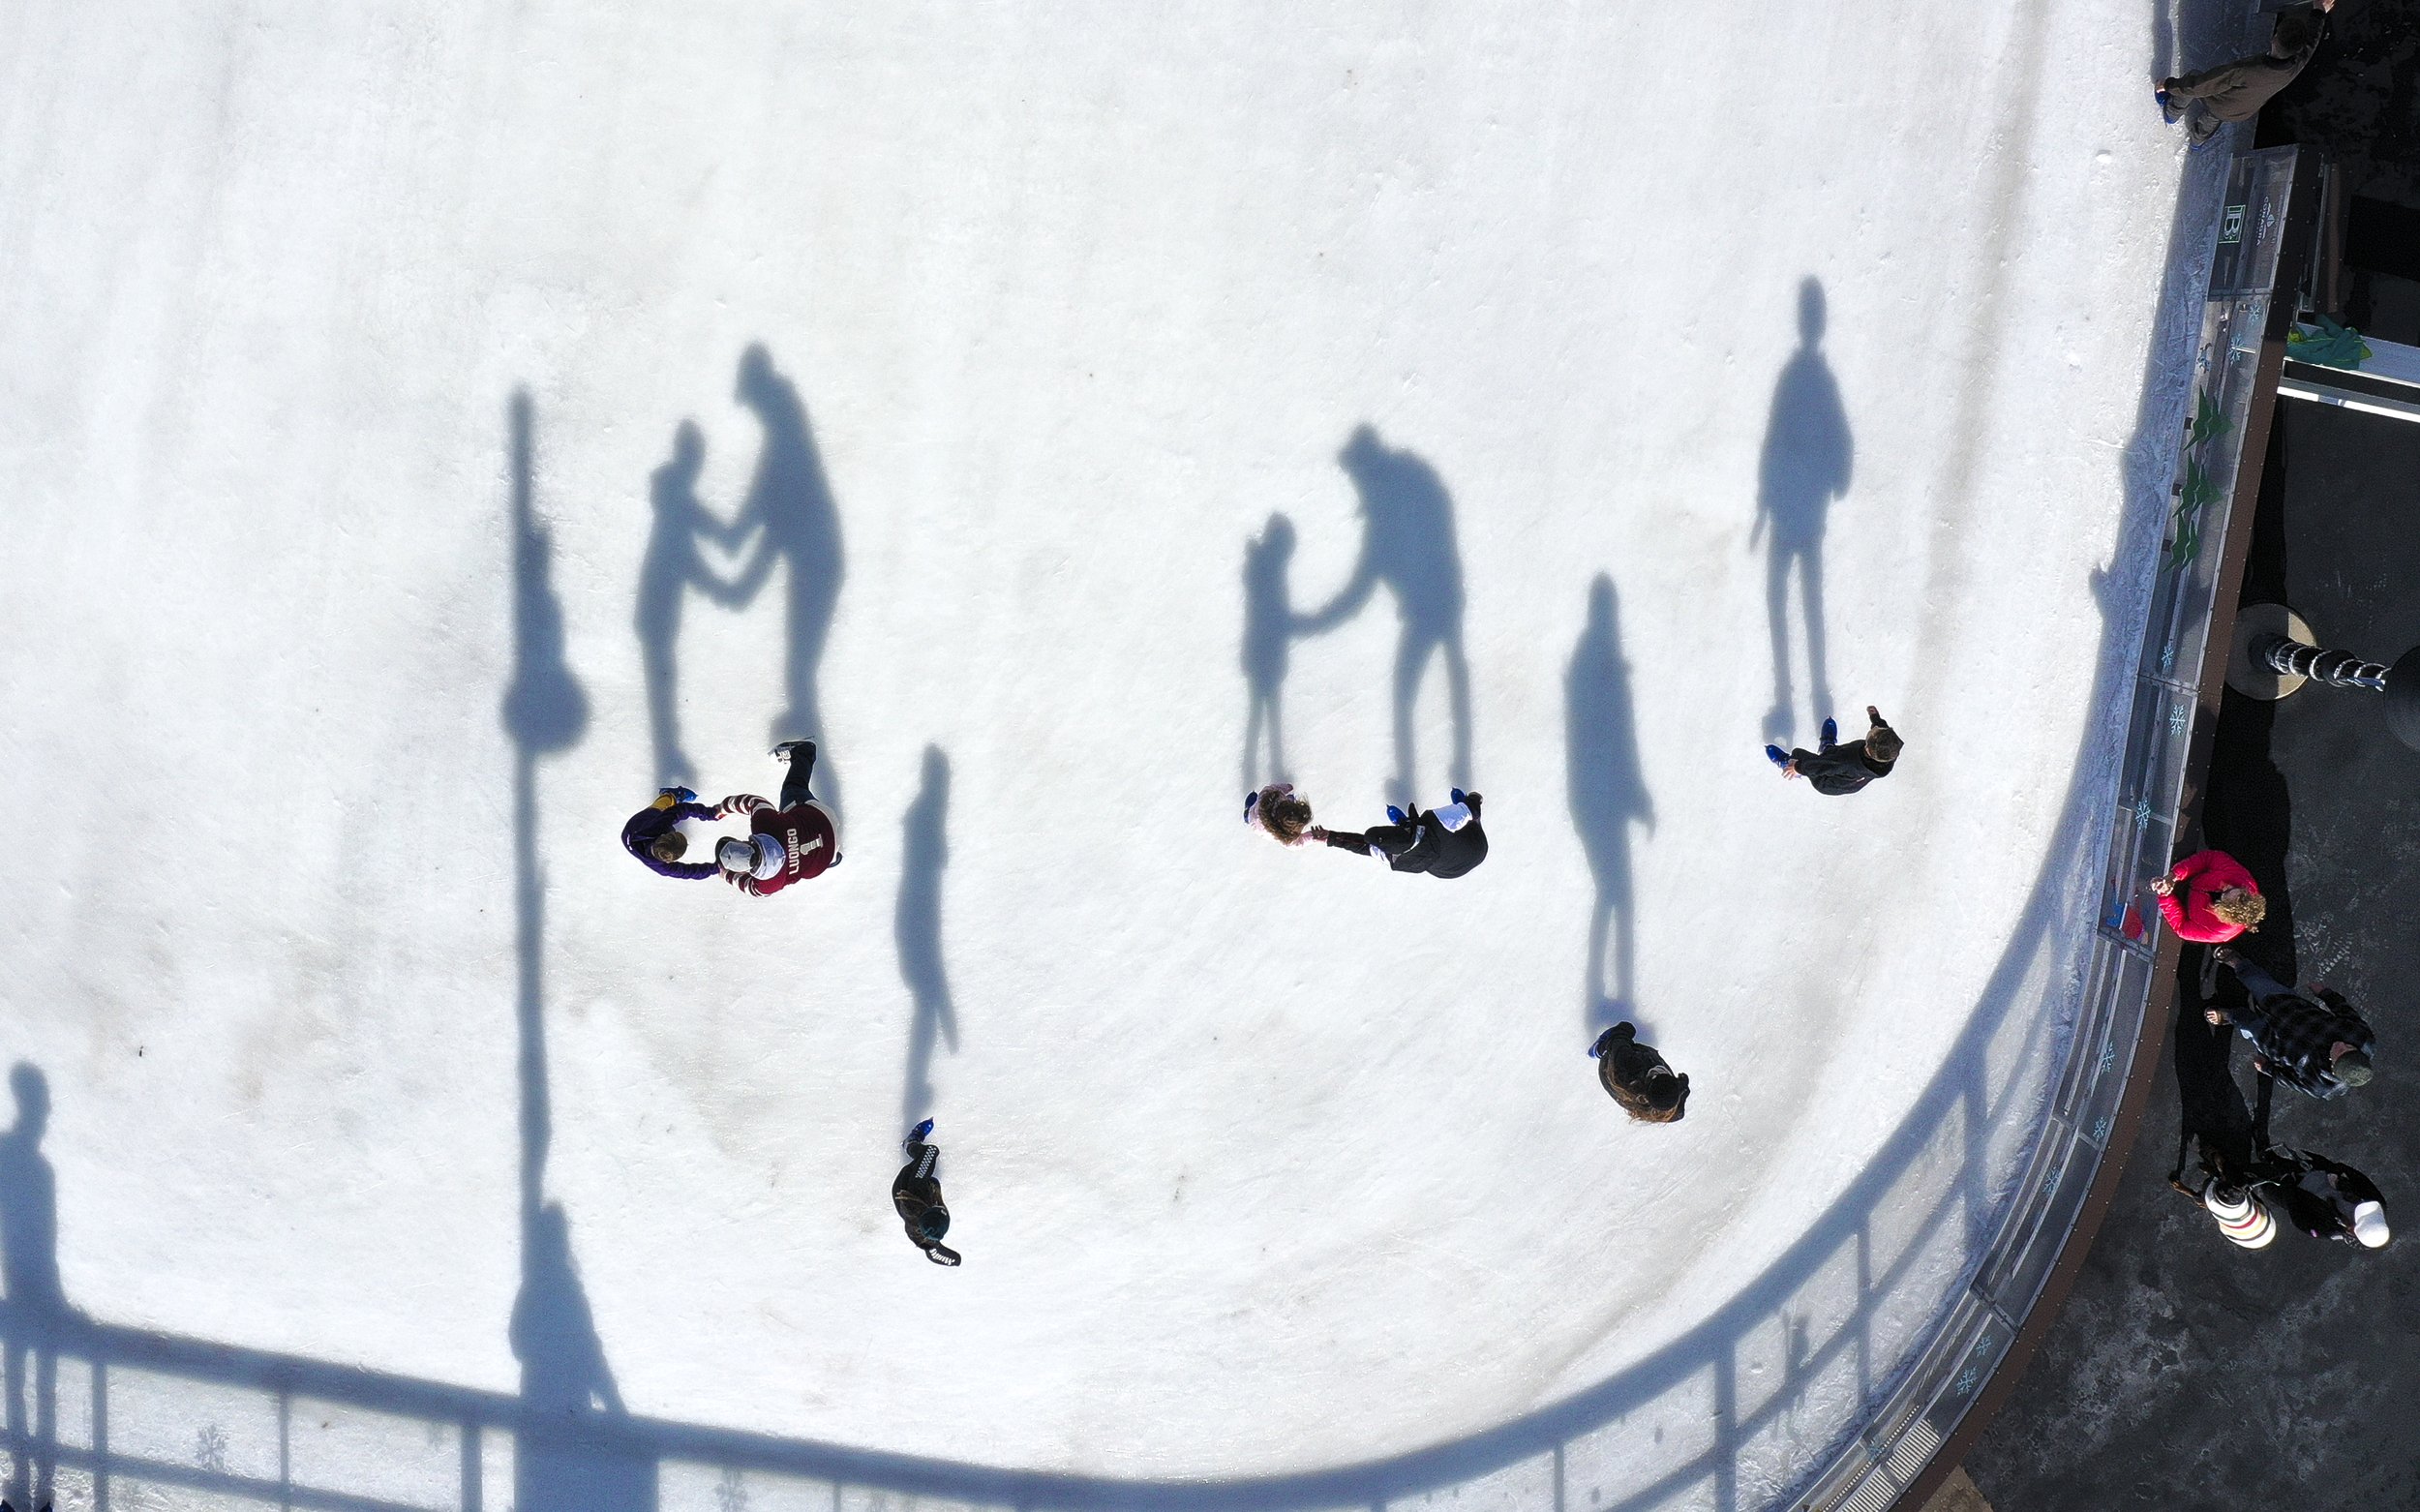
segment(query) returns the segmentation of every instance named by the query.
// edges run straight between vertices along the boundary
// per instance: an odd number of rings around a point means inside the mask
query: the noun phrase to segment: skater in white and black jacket
[[[1390,823],[1362,832],[1329,831],[1316,826],[1308,832],[1313,840],[1376,859],[1395,872],[1425,873],[1442,879],[1459,878],[1478,866],[1487,857],[1489,844],[1480,820],[1481,795],[1454,789],[1448,806],[1408,816],[1391,805],[1387,811]]]
[[[962,1256],[940,1242],[951,1225],[937,1176],[938,1146],[923,1142],[935,1127],[929,1117],[913,1128],[902,1144],[909,1161],[895,1176],[891,1194],[910,1239],[937,1265],[957,1266]]]

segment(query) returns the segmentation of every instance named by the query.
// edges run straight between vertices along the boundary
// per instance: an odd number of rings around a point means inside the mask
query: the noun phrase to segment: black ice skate
[[[799,739],[784,741],[772,746],[770,753],[772,757],[786,761],[795,760],[795,753],[802,748],[810,766],[816,754],[816,742],[811,740]]]

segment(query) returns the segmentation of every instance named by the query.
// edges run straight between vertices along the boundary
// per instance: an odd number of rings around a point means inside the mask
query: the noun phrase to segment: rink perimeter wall
[[[2176,947],[2130,902],[2168,859],[2209,742],[2231,603],[2301,256],[2309,166],[2286,150],[2193,163],[2179,204],[2128,473],[2124,531],[2099,591],[2103,620],[2093,693],[2102,734],[2077,754],[2047,860],[1957,1045],[1871,1164],[1780,1261],[1702,1323],[1646,1359],[1587,1390],[1481,1434],[1387,1459],[1297,1475],[1146,1483],[1000,1469],[639,1417],[598,1414],[568,1423],[513,1396],[122,1327],[13,1302],[0,1309],[9,1377],[8,1436],[17,1485],[37,1462],[55,1474],[61,1507],[255,1505],[375,1512],[410,1508],[696,1508],[721,1512],[894,1506],[1295,1508],[1428,1504],[1639,1512],[1670,1505],[1871,1512],[1921,1501],[2022,1369],[2105,1211],[2156,1066]],[[2011,1170],[2008,1124],[2026,1116],[2053,1056],[2055,1095]],[[1945,1296],[1925,1261],[1949,1247],[1978,1256]]]

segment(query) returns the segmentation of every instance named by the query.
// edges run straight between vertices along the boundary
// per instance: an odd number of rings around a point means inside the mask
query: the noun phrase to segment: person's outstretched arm
[[[1364,548],[1351,578],[1327,604],[1313,613],[1294,617],[1294,633],[1298,635],[1317,634],[1328,629],[1358,613],[1374,593],[1377,580],[1374,545],[1366,538]]]
[[[1366,833],[1319,829],[1314,831],[1311,837],[1331,847],[1373,858],[1388,869],[1392,869],[1391,859],[1385,851],[1372,841]]]

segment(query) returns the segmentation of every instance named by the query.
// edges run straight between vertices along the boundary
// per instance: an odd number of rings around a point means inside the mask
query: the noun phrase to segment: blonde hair
[[[2210,913],[2223,922],[2240,926],[2248,932],[2255,932],[2266,914],[2265,898],[2257,892],[2238,887],[2223,890],[2210,903]]]
[[[1313,811],[1307,801],[1285,786],[1273,784],[1260,790],[1255,807],[1257,823],[1276,839],[1290,846],[1300,843],[1312,821]]]

